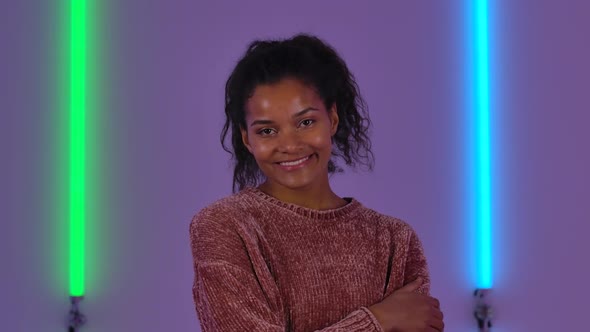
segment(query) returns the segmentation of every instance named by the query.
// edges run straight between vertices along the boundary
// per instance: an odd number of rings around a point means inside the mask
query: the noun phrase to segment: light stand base
[[[486,302],[486,298],[492,290],[490,289],[477,289],[474,291],[474,295],[476,298],[476,303],[474,313],[474,317],[476,318],[478,326],[480,332],[487,332],[491,331],[492,324],[491,320],[493,316],[493,311],[490,305]]]
[[[86,323],[86,318],[79,310],[79,302],[83,301],[83,296],[70,296],[71,303],[71,307],[68,316],[68,332],[77,332],[78,328]]]

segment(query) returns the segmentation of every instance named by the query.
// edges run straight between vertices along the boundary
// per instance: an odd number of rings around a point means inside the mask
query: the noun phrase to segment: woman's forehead
[[[320,107],[322,102],[315,90],[295,79],[284,79],[274,84],[264,85],[259,85],[254,91],[253,95],[248,100],[246,105],[247,115],[254,116],[267,114],[268,115],[296,112],[311,106]]]

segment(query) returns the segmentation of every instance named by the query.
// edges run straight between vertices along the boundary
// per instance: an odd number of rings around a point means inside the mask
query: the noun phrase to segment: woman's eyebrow
[[[320,110],[313,107],[308,107],[298,112],[292,116],[292,118],[296,118],[304,115],[308,113],[309,112],[315,111],[319,111]],[[270,120],[260,119],[261,120],[256,120],[251,123],[250,127],[257,125],[265,125],[274,124],[274,121]]]
[[[250,127],[257,125],[264,125],[273,124],[275,123],[271,120],[254,120],[250,125]]]
[[[306,114],[307,113],[311,111],[319,111],[319,110],[313,107],[308,107],[303,110],[298,112],[291,117],[296,118]]]

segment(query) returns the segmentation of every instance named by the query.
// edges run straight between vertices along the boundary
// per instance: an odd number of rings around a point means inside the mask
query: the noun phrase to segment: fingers
[[[391,306],[394,304],[404,303],[402,309],[408,310],[409,317],[416,322],[420,322],[422,329],[427,328],[427,331],[434,332],[444,332],[443,312],[440,309],[440,301],[434,297],[416,292],[423,284],[423,279],[419,277],[417,279],[405,285],[386,298],[382,303],[389,305],[394,312],[401,309],[397,306]]]
[[[435,309],[434,311],[433,309],[433,315],[436,319],[443,320],[444,316],[444,314],[439,309]]]
[[[422,284],[423,282],[422,278],[418,277],[417,279],[405,285],[401,288],[396,291],[400,292],[413,292],[417,290]]]
[[[430,327],[434,328],[437,331],[443,331],[444,329],[443,313],[437,308],[438,309],[433,309],[432,316],[432,318],[429,323]]]
[[[433,297],[430,297],[430,301],[429,301],[432,306],[436,308],[440,308],[440,301],[437,299]]]
[[[434,329],[434,331],[440,331],[442,332],[444,329],[444,322],[441,320],[434,320],[430,323],[430,327]]]

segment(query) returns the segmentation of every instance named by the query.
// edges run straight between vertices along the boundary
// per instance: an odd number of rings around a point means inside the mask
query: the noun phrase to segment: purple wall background
[[[227,155],[219,149],[218,136],[222,122],[223,84],[232,66],[253,38],[282,37],[298,32],[316,33],[337,48],[357,77],[374,121],[373,140],[377,163],[373,174],[348,172],[333,179],[338,194],[356,197],[369,207],[410,221],[421,237],[430,263],[433,295],[441,299],[448,331],[476,331],[471,315],[473,282],[470,270],[466,226],[464,89],[463,2],[402,1],[344,5],[341,1],[300,1],[279,7],[274,1],[243,2],[151,1],[104,2],[98,62],[102,64],[99,115],[93,119],[97,141],[91,210],[94,225],[89,228],[87,297],[81,305],[90,322],[83,331],[199,331],[191,294],[192,274],[187,222],[198,209],[230,192],[230,171]],[[496,1],[494,27],[494,153],[495,289],[496,331],[573,331],[585,328],[590,268],[587,262],[590,204],[588,111],[590,3],[582,1]],[[56,124],[55,47],[58,41],[57,10],[49,3],[23,0],[3,6],[0,31],[3,42],[0,57],[2,170],[0,253],[2,260],[0,308],[0,329],[8,331],[61,330],[68,307],[63,218],[55,207],[64,203],[54,196],[56,147],[50,146],[59,128]]]

